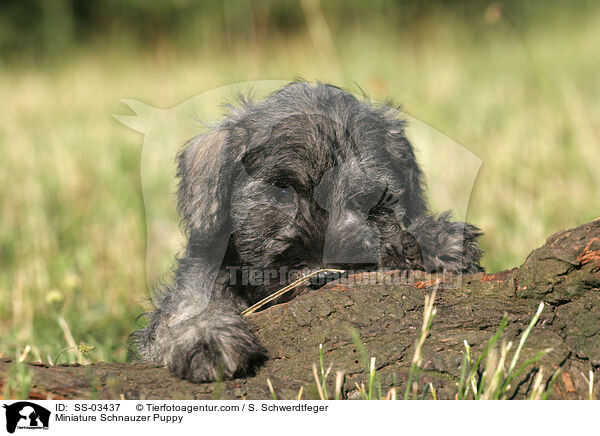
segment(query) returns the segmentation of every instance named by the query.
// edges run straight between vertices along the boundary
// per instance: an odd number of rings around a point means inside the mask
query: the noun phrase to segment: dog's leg
[[[166,365],[173,375],[195,382],[213,381],[222,378],[231,378],[252,375],[255,371],[266,359],[266,351],[260,344],[248,325],[240,315],[241,303],[232,295],[221,294],[206,298],[202,290],[182,285],[181,287],[169,290],[164,294],[155,311],[150,314],[150,322],[147,327],[135,333],[133,340],[143,360]]]
[[[432,272],[474,273],[484,271],[479,263],[482,253],[477,244],[477,238],[482,235],[481,231],[476,227],[470,224],[462,222],[452,222],[449,211],[438,216],[422,215],[412,220],[407,227],[407,231],[414,236],[420,248],[425,271]]]

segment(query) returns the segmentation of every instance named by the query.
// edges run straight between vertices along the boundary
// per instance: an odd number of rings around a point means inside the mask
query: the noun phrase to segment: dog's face
[[[298,268],[366,266],[377,264],[380,244],[376,217],[385,213],[403,212],[401,208],[394,209],[403,191],[382,150],[362,149],[362,156],[357,156],[354,151],[358,148],[351,137],[334,138],[326,132],[336,130],[335,122],[325,117],[302,116],[291,117],[275,128],[271,136],[263,144],[258,144],[242,157],[244,175],[233,183],[231,206],[234,244],[241,258],[253,266],[286,266]],[[380,201],[386,188],[394,195],[385,204]]]
[[[226,262],[254,268],[287,268],[294,269],[328,267],[365,268],[376,266],[380,260],[380,249],[386,235],[399,227],[402,222],[423,212],[422,177],[410,145],[404,135],[403,124],[389,108],[375,108],[336,87],[298,83],[284,88],[261,103],[244,105],[211,132],[185,149],[180,158],[180,208],[187,226],[191,247],[199,247],[195,254],[188,246],[188,254],[201,256],[216,240],[228,239]]]

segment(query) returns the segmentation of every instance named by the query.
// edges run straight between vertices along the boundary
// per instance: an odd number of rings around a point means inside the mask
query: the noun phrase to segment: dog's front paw
[[[413,220],[407,229],[415,238],[421,249],[425,271],[429,272],[474,273],[484,271],[479,262],[482,254],[478,246],[477,240],[482,234],[478,228],[468,223],[451,221],[449,211],[438,216],[424,215]]]
[[[211,320],[207,320],[205,316],[200,315],[180,322],[170,328],[170,333],[172,344],[167,353],[164,360],[169,370],[174,376],[194,382],[208,382],[225,378],[233,378],[254,375],[257,369],[267,359],[266,351],[259,343],[240,316],[227,314],[216,321],[212,313]]]
[[[399,230],[392,238],[386,238],[385,242],[381,245],[379,264],[379,268],[386,268],[404,270],[424,270],[423,261],[420,248],[415,238],[409,233],[403,230]]]

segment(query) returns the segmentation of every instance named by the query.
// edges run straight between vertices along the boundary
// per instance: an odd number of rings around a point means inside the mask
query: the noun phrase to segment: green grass
[[[230,51],[204,47],[195,52],[166,45],[152,53],[137,52],[133,46],[99,45],[47,66],[28,67],[0,63],[0,292],[0,352],[7,357],[49,361],[70,344],[68,329],[75,345],[88,344],[96,348],[84,357],[89,361],[124,361],[127,357],[125,339],[146,307],[146,223],[140,176],[140,155],[143,137],[112,119],[112,113],[128,113],[120,99],[135,98],[166,109],[208,89],[249,80],[306,78],[332,82],[352,89],[356,82],[376,100],[392,95],[411,116],[447,135],[483,160],[470,200],[467,218],[484,229],[485,266],[489,272],[516,266],[551,233],[598,217],[600,146],[600,83],[597,79],[599,60],[600,12],[585,13],[520,27],[507,20],[487,24],[483,18],[467,25],[449,16],[434,15],[411,33],[373,22],[351,29],[333,29],[333,47],[315,47],[307,32],[261,45],[237,43]],[[462,169],[435,160],[435,148],[418,152],[425,159],[433,188],[429,198],[433,210],[441,210],[462,186]],[[173,253],[167,250],[152,255],[150,268],[166,272]],[[168,221],[164,227],[164,240],[178,241],[177,224]],[[82,358],[71,348],[61,355],[61,361]],[[416,132],[415,147],[424,148],[427,134]],[[62,295],[60,306],[45,300],[53,295]],[[172,205],[172,197],[160,198],[163,205]]]

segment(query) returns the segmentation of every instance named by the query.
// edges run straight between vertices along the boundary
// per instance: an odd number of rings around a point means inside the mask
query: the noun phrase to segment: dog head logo
[[[48,429],[51,412],[43,407],[34,403],[25,401],[21,401],[8,405],[4,405],[6,418],[6,428],[9,433],[14,433],[16,429]]]

